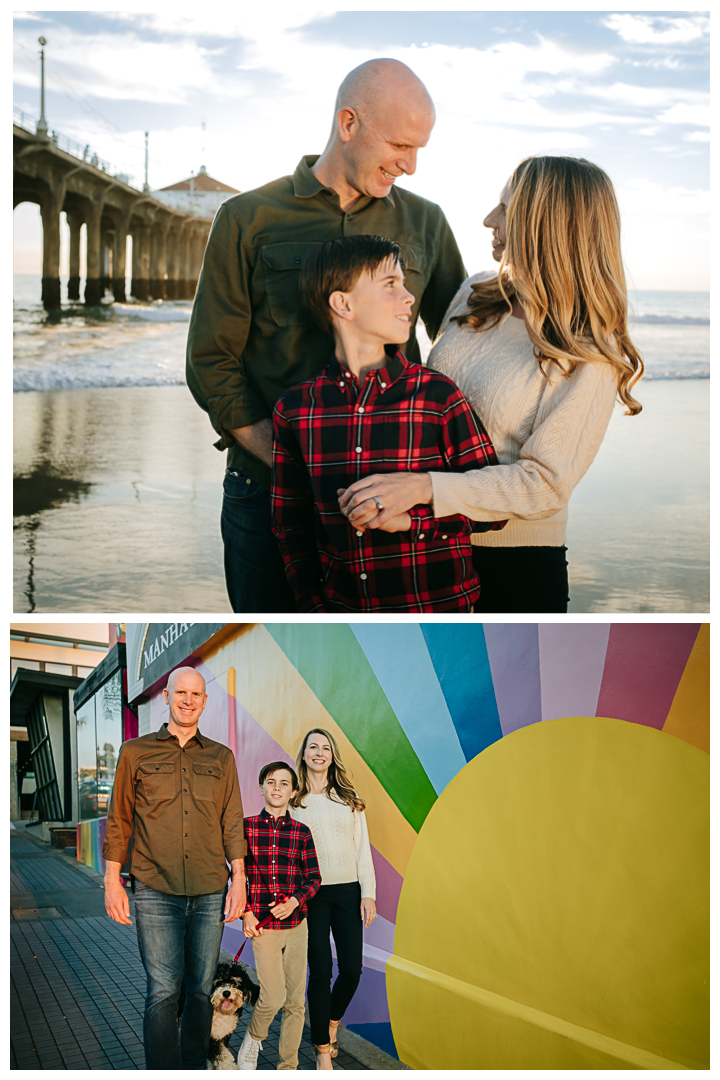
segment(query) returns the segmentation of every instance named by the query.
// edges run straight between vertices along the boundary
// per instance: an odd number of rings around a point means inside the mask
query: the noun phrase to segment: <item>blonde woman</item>
[[[418,504],[432,503],[437,518],[459,513],[480,521],[509,519],[505,530],[473,534],[473,560],[483,591],[475,612],[566,612],[569,598],[565,541],[569,496],[598,453],[617,397],[632,416],[642,409],[630,392],[644,371],[641,357],[628,335],[628,304],[620,244],[620,215],[611,181],[599,167],[585,160],[568,157],[529,157],[518,165],[484,224],[492,231],[493,258],[500,263],[499,272],[480,273],[466,280],[451,304],[427,363],[456,381],[482,421],[494,445],[500,465],[462,473],[400,473],[369,476],[356,482],[341,497],[341,508],[356,526],[383,527],[392,517]]]
[[[320,890],[308,903],[308,957],[309,971],[308,994],[312,1041],[315,1047],[317,1069],[332,1069],[332,1058],[337,1056],[337,1028],[359,984],[362,968],[363,926],[370,926],[376,917],[374,869],[363,803],[351,784],[334,739],[326,730],[317,728],[305,734],[296,759],[299,789],[292,803],[292,816],[311,828],[322,878]],[[332,963],[330,930],[336,946],[338,974],[331,991]]]

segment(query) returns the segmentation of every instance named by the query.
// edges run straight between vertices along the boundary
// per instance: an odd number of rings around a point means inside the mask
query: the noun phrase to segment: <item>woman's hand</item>
[[[376,905],[374,899],[367,897],[362,897],[360,907],[361,919],[366,927],[369,927],[376,917]]]
[[[383,528],[393,519],[419,504],[431,503],[433,495],[431,479],[427,473],[399,472],[373,475],[357,481],[348,488],[338,490],[340,510],[355,527]],[[382,510],[378,507],[376,500],[380,502]]]

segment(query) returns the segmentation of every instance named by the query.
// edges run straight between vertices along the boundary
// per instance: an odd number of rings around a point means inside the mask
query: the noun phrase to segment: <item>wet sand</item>
[[[15,485],[14,611],[20,612],[109,613],[229,613],[224,584],[219,523],[224,457],[213,448],[214,431],[183,385],[16,392],[14,395]],[[573,612],[701,613],[709,608],[708,556],[709,380],[669,380],[646,383],[638,393],[646,408],[639,418],[625,418],[618,406],[600,454],[572,498],[568,541]]]

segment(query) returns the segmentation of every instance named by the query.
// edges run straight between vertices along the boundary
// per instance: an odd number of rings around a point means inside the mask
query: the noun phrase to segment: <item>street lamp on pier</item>
[[[144,192],[149,192],[150,190],[148,179],[148,148],[149,132],[145,131],[145,177],[143,189]]]
[[[41,46],[40,58],[41,60],[41,88],[40,117],[36,126],[36,135],[47,138],[48,126],[45,117],[45,91],[44,68],[44,47],[47,43],[45,38],[41,36],[38,41]]]

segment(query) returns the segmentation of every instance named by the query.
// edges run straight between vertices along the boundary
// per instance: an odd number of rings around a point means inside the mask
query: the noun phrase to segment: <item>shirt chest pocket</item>
[[[417,301],[423,292],[427,277],[427,257],[424,249],[420,246],[401,243],[401,259],[406,288],[413,293]],[[412,313],[417,318],[417,306]]]
[[[140,791],[148,802],[153,803],[174,798],[176,781],[174,763],[150,762],[141,764],[138,768],[136,779]]]
[[[200,763],[193,763],[193,793],[195,798],[200,801],[217,801],[223,788],[223,770],[216,765]]]
[[[266,245],[261,250],[262,282],[273,321],[280,327],[297,325],[310,327],[314,325],[313,320],[305,311],[300,299],[299,284],[300,271],[305,260],[319,245],[320,241],[284,242]]]

